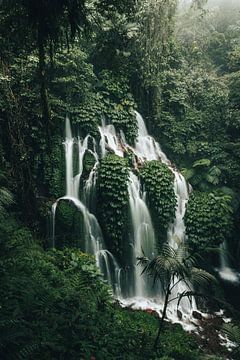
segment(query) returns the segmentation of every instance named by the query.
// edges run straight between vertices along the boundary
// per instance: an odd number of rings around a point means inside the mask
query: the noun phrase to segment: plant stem
[[[161,317],[159,321],[159,326],[157,336],[154,343],[154,348],[156,351],[159,340],[160,335],[162,331],[164,325],[164,321],[166,316],[167,307],[169,302],[169,297],[171,293],[170,289],[171,283],[171,281],[170,281],[167,288],[166,293],[164,304],[163,312]]]

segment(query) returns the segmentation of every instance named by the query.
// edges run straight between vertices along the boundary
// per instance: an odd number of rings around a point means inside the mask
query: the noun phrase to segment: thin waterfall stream
[[[126,270],[120,267],[112,253],[107,249],[99,223],[94,212],[96,200],[96,184],[99,162],[109,151],[120,157],[124,157],[124,152],[127,148],[133,153],[138,162],[143,163],[152,160],[157,160],[167,165],[174,175],[174,188],[177,204],[174,223],[169,224],[168,235],[168,242],[172,247],[176,247],[185,240],[185,231],[184,218],[186,206],[189,196],[188,185],[182,175],[175,169],[153,137],[148,134],[144,121],[140,114],[136,112],[136,119],[138,127],[138,135],[134,146],[130,146],[126,141],[123,132],[117,133],[115,127],[111,124],[106,124],[104,118],[99,128],[100,140],[98,145],[96,140],[89,135],[82,139],[73,136],[69,119],[66,119],[66,137],[64,142],[66,165],[66,195],[58,199],[52,206],[53,230],[53,246],[56,246],[56,227],[55,223],[57,208],[60,201],[71,202],[81,213],[83,217],[83,229],[85,242],[83,251],[95,255],[96,263],[105,278],[112,286],[114,292],[124,306],[130,305],[137,308],[152,308],[159,312],[162,305],[161,289],[153,287],[147,276],[143,276],[141,267],[137,265],[137,257],[142,256],[142,250],[150,259],[157,255],[155,231],[146,200],[146,193],[142,187],[136,170],[137,162],[134,170],[129,170],[128,192],[129,196],[130,235],[128,241],[132,250],[128,266],[131,273],[130,278]],[[190,326],[191,311],[197,308],[194,300],[191,308],[188,300],[184,300],[179,308],[182,312],[184,321]],[[84,155],[90,152],[94,159],[94,163],[86,181],[82,181]],[[178,318],[176,308],[176,301],[172,301],[168,314],[168,318],[176,322],[181,322]],[[177,293],[187,290],[186,285],[179,283],[172,295],[174,299]],[[77,175],[74,175],[74,153],[77,153],[78,161]],[[129,289],[126,294],[121,287],[124,282]]]
[[[228,257],[228,251],[227,242],[225,241],[220,247],[221,251],[220,258],[220,268],[218,269],[219,275],[222,279],[229,282],[236,283],[240,282],[240,274],[235,271],[235,270],[231,268]]]

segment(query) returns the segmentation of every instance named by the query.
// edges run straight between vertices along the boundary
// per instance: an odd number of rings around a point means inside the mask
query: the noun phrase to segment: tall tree
[[[10,37],[20,31],[21,35],[18,39],[20,47],[24,47],[24,43],[28,40],[29,44],[38,51],[39,65],[39,78],[40,92],[42,107],[42,115],[46,128],[48,134],[51,115],[50,111],[47,91],[46,68],[46,54],[48,49],[51,56],[64,35],[65,39],[73,39],[77,32],[86,25],[86,9],[84,0],[16,0],[2,0],[2,7],[5,17],[2,17],[11,30],[8,36],[10,42],[14,40]]]

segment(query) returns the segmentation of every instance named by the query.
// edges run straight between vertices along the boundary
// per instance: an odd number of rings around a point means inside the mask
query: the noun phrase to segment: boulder
[[[202,314],[201,313],[197,311],[193,311],[192,314],[192,315],[195,319],[202,320]]]

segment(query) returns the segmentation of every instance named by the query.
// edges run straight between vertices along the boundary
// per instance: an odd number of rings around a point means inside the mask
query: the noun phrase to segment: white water
[[[95,191],[97,168],[99,161],[98,155],[96,151],[96,141],[89,135],[82,140],[73,138],[72,134],[70,122],[68,118],[66,118],[66,124],[65,128],[66,136],[64,143],[66,164],[66,195],[58,199],[52,206],[52,214],[53,224],[52,229],[53,243],[53,247],[55,247],[56,239],[56,227],[55,223],[57,210],[58,205],[60,201],[66,201],[71,203],[82,213],[83,218],[84,247],[82,250],[88,253],[95,255],[97,265],[110,283],[119,292],[118,286],[115,279],[119,270],[118,264],[112,254],[106,249],[100,226],[97,219],[94,214],[88,210],[92,206],[91,202],[92,198],[91,196]],[[95,163],[82,190],[83,201],[80,200],[81,181],[83,170],[84,157],[87,152],[93,155]],[[78,170],[76,175],[74,176],[73,166],[74,154],[77,154],[78,158]],[[93,144],[93,150],[90,146],[90,138]],[[112,277],[112,267],[116,273]]]
[[[159,160],[167,165],[174,175],[174,190],[177,201],[174,223],[169,225],[168,236],[168,242],[173,248],[177,248],[179,244],[184,243],[185,239],[185,231],[184,218],[186,207],[189,197],[188,186],[183,176],[176,170],[163,152],[158,142],[148,134],[144,121],[140,114],[136,113],[136,117],[138,126],[138,135],[135,146],[132,150],[140,163],[148,160]],[[145,200],[140,194],[140,185],[136,176],[130,173],[130,183],[129,188],[130,202],[130,206],[132,217],[132,222],[136,229],[141,229],[140,224],[146,222],[140,219],[143,213],[148,214],[150,222],[148,226],[153,234],[149,241],[149,248],[146,255],[151,258],[155,255],[156,242],[149,212]],[[133,299],[123,300],[124,304],[135,304],[134,306],[141,308],[149,308],[151,303],[151,307],[156,308],[153,302],[156,303],[156,299],[146,296],[146,289],[144,293],[144,280],[142,276],[140,280],[136,280],[136,291],[135,296],[138,297],[133,303]],[[179,307],[186,324],[188,318],[191,322],[191,315],[192,311],[197,309],[194,298],[191,305],[187,298],[183,298]],[[134,247],[134,256],[140,252],[142,247],[144,250],[144,243],[149,235],[143,234],[140,236],[135,236]],[[168,317],[178,323],[177,309],[177,300],[173,300],[170,304],[168,311]],[[176,298],[179,293],[190,290],[184,283],[180,282],[172,291],[171,299]],[[139,278],[140,270],[136,269],[135,276]],[[158,293],[158,302],[161,301],[161,295]],[[158,309],[162,307],[162,304],[158,304]],[[129,147],[126,143],[124,147]]]
[[[147,277],[141,275],[142,270],[140,266],[137,265],[137,257],[141,257],[144,253],[149,258],[153,258],[156,254],[156,244],[154,231],[149,211],[145,202],[144,195],[141,191],[141,187],[140,182],[137,176],[130,171],[129,183],[128,187],[129,199],[130,210],[132,226],[132,235],[133,253],[132,262],[134,269],[135,296],[140,297],[149,297],[152,292],[152,285]]]
[[[227,249],[227,245],[225,241],[222,245],[221,243],[220,265],[219,274],[219,275],[222,279],[229,282],[236,283],[240,282],[240,274],[238,273],[233,269],[230,266],[227,253],[228,253]]]
[[[109,150],[113,152],[117,155],[121,157],[123,157],[123,150],[119,141],[119,137],[117,136],[116,131],[113,125],[111,124],[106,125],[105,121],[103,118],[102,123],[102,124],[99,128],[99,130],[101,138],[100,142],[101,152],[102,157],[104,157]]]
[[[129,196],[129,212],[131,225],[128,249],[132,249],[129,259],[128,270],[120,268],[115,258],[106,248],[98,221],[92,212],[95,207],[95,200],[97,172],[99,162],[99,158],[103,158],[109,151],[121,157],[124,156],[125,151],[130,151],[135,155],[134,167],[137,171],[138,165],[150,160],[157,160],[166,164],[175,176],[174,189],[177,202],[174,224],[169,224],[168,241],[172,247],[177,248],[180,243],[184,243],[185,233],[184,216],[187,202],[189,197],[187,184],[184,178],[174,167],[163,152],[159,144],[148,133],[143,119],[140,114],[136,113],[136,118],[138,126],[138,134],[134,148],[127,143],[123,133],[117,134],[114,126],[103,121],[101,126],[99,126],[100,140],[99,146],[100,154],[96,150],[96,141],[90,136],[77,140],[73,138],[70,123],[67,118],[66,123],[65,155],[66,161],[66,195],[58,200],[52,207],[53,221],[53,237],[55,242],[55,219],[58,204],[60,200],[71,201],[83,215],[83,223],[85,238],[85,246],[84,250],[95,255],[97,264],[114,289],[117,296],[121,298],[122,304],[145,309],[151,307],[160,313],[162,306],[161,292],[153,292],[151,281],[145,276],[141,275],[142,269],[137,264],[137,257],[142,256],[142,252],[151,259],[156,255],[156,241],[151,217],[146,202],[146,195],[142,189],[139,178],[133,171],[129,172],[128,192]],[[188,300],[182,300],[180,308],[185,324],[191,327],[191,311],[197,308],[194,300],[192,310]],[[95,162],[84,184],[82,178],[83,172],[84,157],[87,152],[91,153]],[[180,322],[177,315],[176,308],[177,300],[171,302],[167,316],[175,322]],[[172,298],[176,297],[178,293],[189,290],[184,284],[179,283],[172,293]],[[78,168],[77,175],[73,175],[73,156],[77,149],[78,156]],[[123,299],[124,295],[121,283],[125,283],[132,289],[128,293],[132,297]]]

